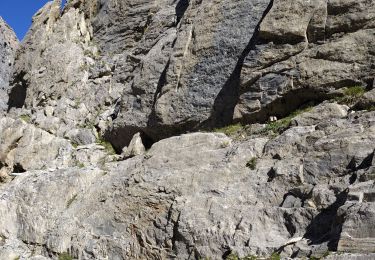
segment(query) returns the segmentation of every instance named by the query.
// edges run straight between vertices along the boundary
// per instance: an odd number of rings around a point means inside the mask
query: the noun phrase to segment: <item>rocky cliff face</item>
[[[11,76],[15,53],[18,47],[19,43],[17,38],[15,34],[11,28],[5,23],[0,16],[0,41],[1,45],[0,48],[0,113],[5,110],[6,110],[7,106],[7,100],[8,98],[7,93],[9,86],[10,76]]]
[[[14,64],[0,71],[6,82],[10,82],[7,112],[0,121],[0,259],[178,259],[240,259],[246,257],[274,257],[345,259],[373,259],[375,239],[374,225],[375,107],[374,70],[375,4],[370,1],[239,0],[235,1],[192,0],[166,1],[70,0],[61,10],[61,1],[55,0],[45,5],[33,18],[33,25],[18,50]],[[5,59],[12,59],[12,51],[4,54]]]

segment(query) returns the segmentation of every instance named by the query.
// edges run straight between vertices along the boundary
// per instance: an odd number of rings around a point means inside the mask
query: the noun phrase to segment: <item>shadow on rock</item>
[[[328,242],[328,249],[331,251],[336,251],[337,249],[338,242],[342,229],[342,221],[338,218],[337,213],[339,208],[344,205],[347,200],[349,189],[346,189],[338,195],[336,201],[331,205],[327,208],[320,212],[311,222],[307,228],[304,237],[305,238],[311,241],[311,245],[321,244],[327,242]]]
[[[259,34],[260,26],[264,19],[271,9],[273,5],[273,0],[271,0],[269,4],[263,14],[259,22],[255,28],[254,32],[249,42],[246,47],[241,54],[235,67],[232,73],[215,99],[213,109],[211,116],[207,121],[208,127],[212,126],[219,127],[227,125],[231,123],[233,119],[234,109],[238,101],[240,93],[239,89],[240,85],[240,77],[242,69],[245,59],[248,55],[250,51],[255,49],[257,43],[259,38]]]

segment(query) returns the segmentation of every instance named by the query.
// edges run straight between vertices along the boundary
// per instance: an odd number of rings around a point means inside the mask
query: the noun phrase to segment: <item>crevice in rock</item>
[[[278,118],[284,118],[305,105],[310,104],[316,105],[331,97],[326,93],[317,89],[309,88],[302,88],[291,91],[263,107],[260,111],[250,114],[244,115],[242,119],[233,121],[236,123],[240,122],[250,124],[259,122],[263,123],[267,122],[270,116],[275,116]]]
[[[283,214],[284,220],[284,224],[291,237],[293,237],[294,236],[296,232],[296,228],[294,224],[293,223],[292,215],[286,212]]]
[[[13,168],[12,172],[15,173],[22,173],[26,172],[26,171],[21,164],[17,163],[13,166]]]
[[[272,182],[276,177],[276,170],[275,172],[274,168],[271,168],[268,172],[267,174],[268,178],[267,182]]]
[[[22,72],[15,76],[15,77],[12,83],[10,84],[13,85],[13,86],[9,94],[8,107],[8,112],[9,112],[11,108],[21,108],[24,106],[26,98],[27,90],[28,83],[24,78],[26,74],[25,72]]]
[[[140,133],[141,135],[142,142],[146,149],[149,149],[156,141],[153,137],[146,132],[144,128],[142,128],[134,126],[128,126],[124,127],[118,128],[117,129],[105,132],[103,136],[103,139],[109,142],[113,147],[117,154],[121,154],[122,150],[125,146],[128,146],[133,137],[136,133]]]
[[[222,256],[222,259],[228,259],[229,256],[233,253],[232,249],[228,248],[230,247],[225,247],[224,250],[225,250]]]
[[[354,156],[350,161],[346,168],[346,169],[351,171],[355,171],[357,167],[356,162],[356,160]]]
[[[154,95],[153,104],[152,106],[153,110],[150,117],[154,117],[153,116],[155,113],[155,107],[157,100],[159,97],[163,87],[166,85],[166,76],[170,63],[170,59],[169,59],[165,67],[160,76],[157,86],[157,88]]]
[[[176,242],[184,240],[178,229],[179,227],[179,222],[181,214],[180,212],[179,214],[176,221],[174,221],[173,230],[173,235],[171,240],[172,244],[172,247],[173,251],[177,251]],[[176,255],[178,255],[177,253]]]
[[[285,33],[285,34],[281,36],[272,34],[273,33],[266,33],[264,32],[260,34],[260,35],[258,43],[263,44],[273,43],[277,45],[288,44],[295,45],[306,41],[306,38],[303,36],[297,35],[293,33]]]
[[[141,136],[142,142],[143,144],[146,149],[150,149],[154,143],[155,143],[153,139],[143,132],[141,132]]]
[[[12,142],[9,147],[8,146],[7,152],[9,152],[17,148],[18,146],[19,141],[22,139],[22,136],[13,141]]]
[[[354,173],[350,176],[349,181],[350,186],[351,185],[355,183],[358,177],[357,173]]]
[[[366,157],[356,169],[357,170],[366,169],[374,165],[373,164],[373,163],[375,159],[375,149],[373,152]]]
[[[219,127],[227,125],[231,123],[233,118],[234,110],[235,107],[238,102],[240,91],[239,92],[240,82],[240,77],[243,65],[246,57],[247,57],[251,50],[255,49],[259,36],[260,26],[262,22],[271,9],[273,5],[273,0],[271,0],[268,5],[256,27],[252,36],[249,42],[246,47],[243,51],[239,58],[234,70],[228,79],[215,99],[211,116],[206,123],[210,126]]]
[[[176,25],[178,25],[184,15],[186,11],[189,6],[189,0],[179,0],[175,8],[175,11],[177,19],[176,21]]]
[[[0,169],[4,168],[2,167],[7,167],[7,164],[1,161],[0,162]]]

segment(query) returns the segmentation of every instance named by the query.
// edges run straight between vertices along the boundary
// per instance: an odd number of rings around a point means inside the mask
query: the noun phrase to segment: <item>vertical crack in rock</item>
[[[176,24],[177,26],[184,15],[186,11],[189,6],[189,0],[179,0],[175,8],[176,17],[177,17]]]
[[[21,72],[20,74],[16,75],[14,79],[12,84],[13,86],[9,94],[8,105],[8,112],[9,112],[11,108],[21,108],[24,106],[27,94],[27,89],[28,83],[26,79],[24,78],[26,74],[25,72]]]

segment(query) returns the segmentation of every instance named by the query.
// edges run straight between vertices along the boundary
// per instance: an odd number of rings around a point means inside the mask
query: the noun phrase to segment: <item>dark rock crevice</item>
[[[189,0],[179,0],[175,8],[176,16],[177,20],[176,21],[177,26],[183,17],[186,11],[189,6]]]
[[[270,116],[275,116],[280,119],[285,117],[289,115],[293,112],[306,105],[314,104],[315,105],[320,103],[330,97],[327,93],[311,88],[303,88],[287,92],[286,94],[275,100],[264,107],[259,111],[252,114],[246,115],[240,120],[236,120],[235,122],[247,123],[248,124],[255,123],[259,122],[264,123],[268,121]]]
[[[21,108],[24,106],[27,94],[27,90],[28,84],[27,80],[25,79],[26,73],[24,72],[18,73],[20,74],[14,76],[14,81],[10,84],[13,85],[13,86],[9,94],[8,107],[8,112],[9,112],[11,108]]]

